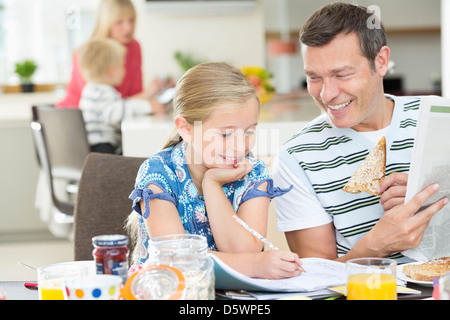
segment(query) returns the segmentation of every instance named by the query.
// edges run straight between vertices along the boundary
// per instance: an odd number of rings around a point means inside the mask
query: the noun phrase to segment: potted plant
[[[180,51],[176,51],[174,56],[176,61],[177,61],[183,72],[185,72],[191,68],[201,63],[201,61],[194,58],[189,54],[186,54]]]
[[[22,90],[22,92],[32,92],[34,87],[31,78],[37,68],[37,66],[35,62],[31,60],[26,60],[22,62],[20,62],[15,64],[15,73],[19,76],[21,84]]]

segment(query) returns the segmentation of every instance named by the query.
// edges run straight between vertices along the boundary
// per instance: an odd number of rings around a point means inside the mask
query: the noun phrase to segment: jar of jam
[[[127,246],[128,244],[128,237],[124,235],[102,235],[92,238],[92,242],[94,247],[93,256],[95,261],[97,274],[109,274],[121,276],[124,284],[126,282],[128,273],[128,262],[129,250]]]

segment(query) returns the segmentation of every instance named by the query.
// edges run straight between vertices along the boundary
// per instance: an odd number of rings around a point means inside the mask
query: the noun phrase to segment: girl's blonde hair
[[[111,27],[116,21],[125,16],[131,16],[136,17],[135,8],[130,0],[102,0],[99,5],[97,13],[96,24],[90,39],[105,38],[109,37],[110,33]]]
[[[248,100],[253,98],[259,101],[255,87],[247,80],[240,70],[225,63],[213,62],[198,65],[187,71],[177,83],[175,94],[173,101],[174,117],[180,116],[185,118],[188,123],[192,124],[196,121],[202,121],[207,120],[211,113],[225,103],[244,103]],[[138,234],[138,214],[133,211],[128,217],[126,223],[126,228],[130,236],[131,240],[135,245],[130,258],[132,264],[137,263],[138,254],[141,246],[140,240]],[[182,140],[175,127],[170,137],[163,148],[166,148],[178,144]]]
[[[103,83],[107,77],[108,68],[115,67],[123,65],[126,53],[126,49],[122,44],[115,40],[107,38],[96,39],[90,40],[81,46],[78,51],[78,55],[79,63],[83,76],[87,81],[91,81]]]
[[[174,117],[180,116],[186,119],[188,123],[194,125],[194,122],[206,120],[215,109],[224,103],[234,103],[239,104],[253,98],[258,99],[256,89],[247,79],[240,70],[226,63],[218,62],[200,64],[188,70],[178,82],[176,86],[175,95],[173,101]],[[178,144],[182,139],[174,128],[171,134],[163,149]]]

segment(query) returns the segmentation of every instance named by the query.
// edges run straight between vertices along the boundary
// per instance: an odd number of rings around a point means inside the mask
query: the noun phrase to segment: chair
[[[125,228],[125,220],[131,212],[132,201],[128,198],[133,190],[136,177],[140,166],[146,158],[128,157],[112,154],[94,153],[90,153],[87,157],[84,165],[75,206],[74,217],[74,257],[76,261],[93,259],[92,253],[93,249],[92,240],[94,236],[106,234],[122,234],[127,235]],[[133,248],[130,240],[129,246],[130,252]]]
[[[39,165],[41,168],[42,178],[45,182],[38,181],[37,200],[41,202],[41,219],[48,222],[50,231],[55,235],[61,237],[70,236],[69,226],[73,223],[74,200],[76,195],[77,185],[81,175],[83,163],[90,150],[83,118],[80,109],[59,109],[46,105],[32,106],[32,118],[31,127]],[[47,205],[44,201],[52,201]],[[60,224],[54,227],[53,223]]]
[[[32,106],[33,122],[38,122],[44,127],[48,154],[54,178],[69,178],[76,181],[80,179],[83,165],[87,155],[90,151],[90,146],[88,142],[84,121],[81,110],[77,109],[57,109],[51,106],[41,105],[41,106]]]

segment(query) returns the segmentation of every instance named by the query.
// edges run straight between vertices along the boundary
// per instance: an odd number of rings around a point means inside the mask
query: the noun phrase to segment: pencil
[[[252,228],[235,214],[232,217],[233,219],[248,231],[257,238],[265,244],[272,249],[277,250],[279,250],[279,248],[273,244],[255,230]],[[304,272],[306,272],[302,266],[300,264],[298,268]]]
[[[276,250],[280,249],[277,247],[260,234],[255,230],[252,228],[241,219],[235,214],[232,217],[233,219],[248,231],[265,244],[272,249]]]

